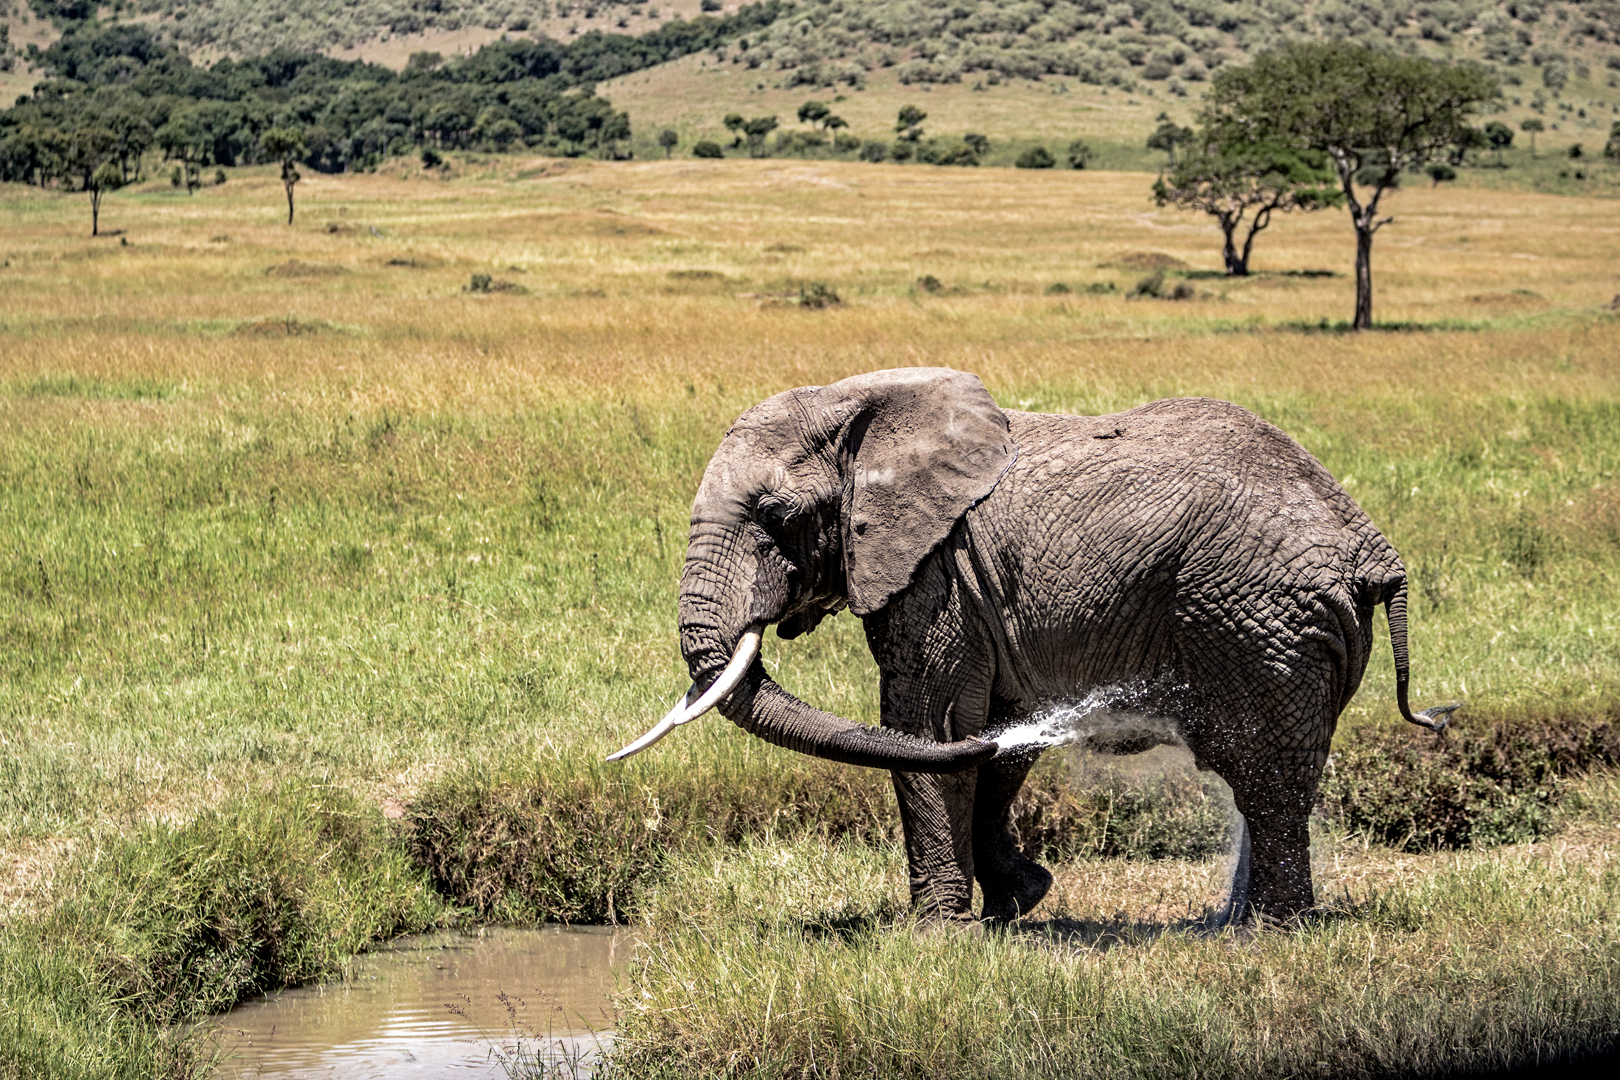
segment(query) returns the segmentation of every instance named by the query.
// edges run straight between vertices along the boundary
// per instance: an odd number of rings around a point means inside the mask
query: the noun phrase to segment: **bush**
[[[941,281],[935,276],[930,274],[919,277],[916,282],[917,287],[928,293],[937,293],[943,290],[944,287]]]
[[[433,147],[424,147],[420,153],[420,159],[424,168],[435,168],[439,166],[443,163],[443,158]]]
[[[1015,167],[1022,169],[1047,169],[1055,167],[1056,159],[1044,146],[1036,146],[1026,150],[1019,155],[1015,161]]]
[[[692,153],[695,158],[718,159],[724,157],[722,147],[714,140],[702,140],[693,145]]]
[[[934,163],[943,166],[956,166],[977,167],[980,163],[980,159],[971,146],[963,144],[952,148],[938,156]]]
[[[913,143],[903,139],[894,141],[889,148],[888,152],[896,162],[904,162],[911,159],[915,151],[915,147]]]
[[[1077,170],[1086,168],[1095,153],[1085,140],[1075,140],[1069,144],[1067,152],[1067,159],[1070,167]]]
[[[888,159],[889,153],[889,145],[877,140],[869,140],[861,145],[859,155],[861,160],[872,163],[880,163]]]
[[[843,132],[838,132],[834,137],[833,147],[835,151],[842,153],[850,152],[860,149],[863,145],[861,140],[856,136]]]
[[[1045,289],[1045,295],[1064,295],[1072,293],[1071,287],[1065,283],[1061,282],[1054,282]]]
[[[833,288],[825,283],[817,281],[801,287],[799,292],[798,305],[803,308],[818,309],[842,305],[842,300]]]
[[[1438,737],[1410,729],[1362,728],[1339,742],[1324,778],[1321,800],[1329,815],[1349,830],[1386,845],[1413,852],[1534,840],[1551,830],[1554,809],[1565,791],[1564,777],[1620,762],[1620,705],[1601,721],[1563,716],[1545,720],[1503,720],[1454,726]]]
[[[1147,276],[1140,279],[1128,295],[1132,297],[1142,297],[1159,298],[1163,294],[1165,271],[1163,267],[1159,267]]]

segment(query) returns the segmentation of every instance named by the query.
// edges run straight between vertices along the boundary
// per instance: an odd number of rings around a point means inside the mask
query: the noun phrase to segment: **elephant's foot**
[[[1009,921],[1029,913],[1047,894],[1054,880],[1049,870],[1015,851],[1008,854],[997,867],[993,876],[981,879],[983,894],[982,920]]]

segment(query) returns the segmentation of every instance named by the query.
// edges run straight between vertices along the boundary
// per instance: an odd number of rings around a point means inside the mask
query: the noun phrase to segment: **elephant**
[[[825,759],[890,770],[900,812],[912,902],[922,922],[999,922],[1027,915],[1049,890],[1053,875],[1021,850],[1008,826],[1011,807],[1036,755],[998,744],[985,734],[1102,687],[1135,685],[1132,711],[1158,721],[1100,739],[1103,749],[1130,752],[1176,740],[1230,785],[1244,836],[1224,917],[1239,925],[1296,919],[1314,906],[1307,824],[1339,714],[1357,690],[1370,654],[1373,609],[1386,605],[1401,716],[1438,732],[1456,705],[1413,713],[1408,702],[1406,575],[1397,552],[1323,466],[1281,430],[1235,404],[1207,398],[1163,399],[1106,417],[1003,411],[975,375],[937,367],[877,371],[778,394],[745,412],[725,434],[697,489],[679,595],[679,640],[694,686],[659,724],[611,758],[633,755],[712,708],[765,741]],[[815,709],[778,686],[759,660],[760,636],[769,625],[791,640],[846,607],[859,618],[880,674],[881,727],[867,726]],[[982,912],[972,914],[973,880],[981,884]]]

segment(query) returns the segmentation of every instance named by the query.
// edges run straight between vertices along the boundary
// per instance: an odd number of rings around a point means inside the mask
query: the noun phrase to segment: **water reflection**
[[[549,927],[538,930],[488,928],[478,934],[442,934],[398,940],[356,959],[351,980],[289,990],[245,1003],[219,1020],[221,1043],[230,1054],[215,1076],[229,1080],[267,1080],[460,1077],[505,1076],[519,1041],[525,1054],[589,1059],[610,1031],[612,1016],[608,1001],[615,966],[628,958],[634,943],[628,932],[596,928]]]

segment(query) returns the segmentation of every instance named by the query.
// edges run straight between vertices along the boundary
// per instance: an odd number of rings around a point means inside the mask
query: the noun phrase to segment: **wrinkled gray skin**
[[[1374,606],[1389,603],[1401,709],[1406,718],[1405,571],[1392,546],[1318,462],[1282,432],[1241,407],[1209,399],[1165,400],[1103,418],[1001,411],[975,376],[941,369],[903,369],[780,393],[743,414],[720,443],[696,497],[678,610],[681,647],[697,687],[712,683],[749,627],[775,623],[782,638],[796,637],[845,606],[860,617],[881,675],[882,728],[866,727],[816,710],[777,686],[757,658],[744,681],[719,707],[729,720],[773,743],[829,759],[891,769],[901,813],[914,903],[927,917],[971,921],[971,881],[980,880],[987,920],[1025,914],[1045,895],[1052,876],[1020,851],[1008,828],[1008,812],[1034,758],[1002,756],[976,734],[1098,687],[1135,682],[1157,686],[1132,706],[1170,718],[1198,763],[1226,779],[1248,826],[1250,858],[1241,862],[1232,888],[1240,919],[1289,918],[1313,905],[1306,823],[1339,714],[1355,692],[1368,659]],[[1119,739],[1111,749],[1132,753],[1162,739]]]

